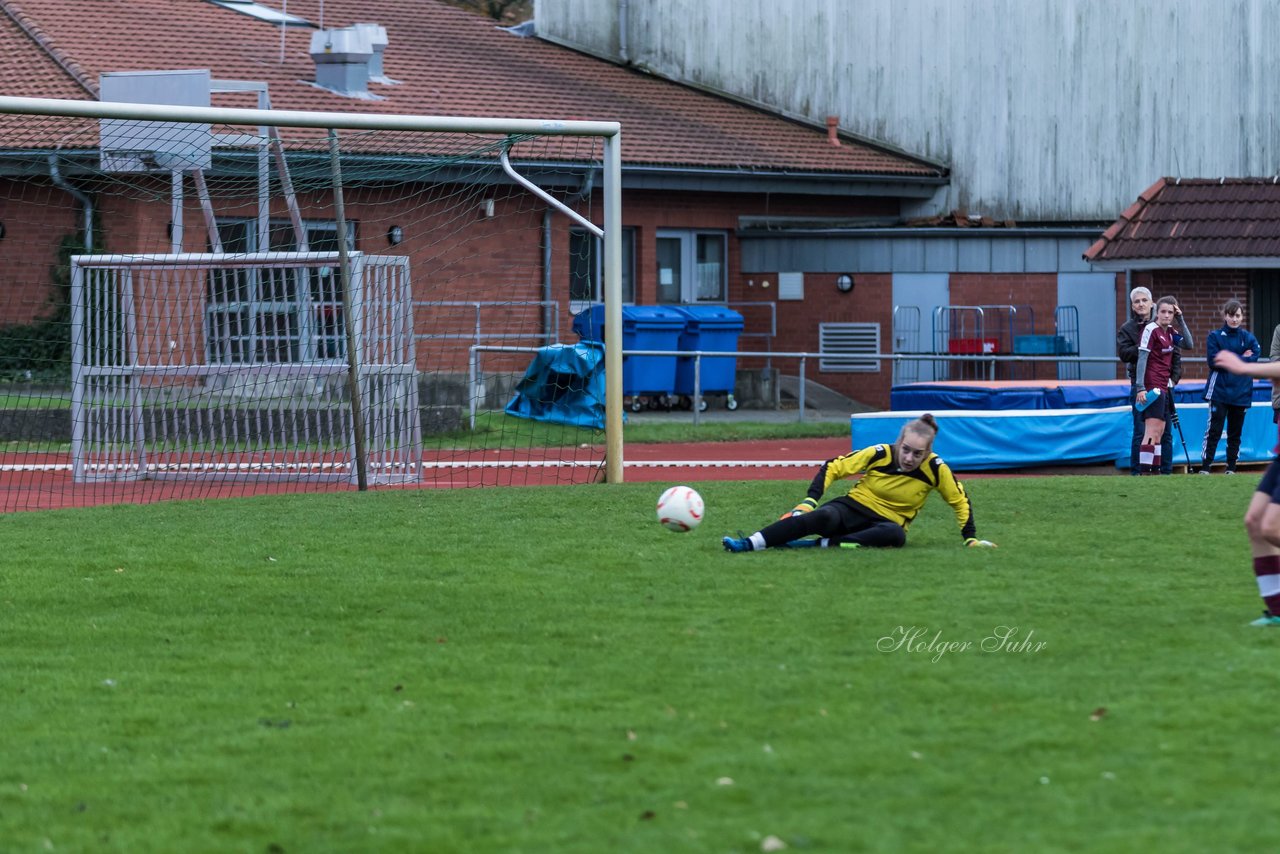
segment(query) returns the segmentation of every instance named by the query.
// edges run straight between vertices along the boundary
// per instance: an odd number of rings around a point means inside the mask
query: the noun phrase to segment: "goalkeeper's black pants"
[[[847,497],[839,497],[810,512],[780,520],[760,531],[768,548],[781,546],[794,540],[815,535],[830,539],[832,546],[848,543],[869,547],[902,547],[906,540],[906,532],[902,526],[876,514]]]

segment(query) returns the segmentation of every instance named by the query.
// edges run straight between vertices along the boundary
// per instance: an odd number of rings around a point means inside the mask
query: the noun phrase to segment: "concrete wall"
[[[1056,0],[1052,2],[1017,0],[809,0],[784,3],[760,0],[537,0],[539,36],[616,59],[622,50],[642,68],[821,122],[834,114],[843,128],[951,165],[952,186],[933,206],[1025,221],[1111,220],[1158,177],[1272,175],[1280,166],[1280,140],[1273,107],[1280,99],[1280,17],[1272,0]]]

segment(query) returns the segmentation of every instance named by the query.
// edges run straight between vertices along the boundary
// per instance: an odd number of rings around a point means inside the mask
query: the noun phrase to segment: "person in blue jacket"
[[[1244,315],[1242,303],[1234,299],[1226,302],[1222,308],[1224,323],[1221,329],[1209,335],[1207,341],[1207,362],[1213,369],[1205,386],[1204,399],[1210,403],[1210,415],[1203,441],[1200,474],[1209,474],[1225,424],[1227,433],[1226,456],[1226,474],[1235,474],[1246,413],[1252,402],[1253,377],[1227,372],[1216,365],[1215,358],[1221,351],[1230,351],[1246,362],[1257,362],[1261,346],[1255,336],[1242,326]]]

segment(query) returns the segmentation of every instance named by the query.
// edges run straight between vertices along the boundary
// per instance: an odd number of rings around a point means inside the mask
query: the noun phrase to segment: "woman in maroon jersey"
[[[1140,448],[1139,458],[1142,474],[1158,474],[1160,470],[1161,443],[1166,426],[1165,414],[1169,404],[1171,367],[1174,349],[1195,346],[1175,297],[1167,296],[1159,299],[1156,305],[1156,319],[1146,325],[1141,334],[1136,372],[1138,391],[1135,404],[1144,416],[1144,435]]]

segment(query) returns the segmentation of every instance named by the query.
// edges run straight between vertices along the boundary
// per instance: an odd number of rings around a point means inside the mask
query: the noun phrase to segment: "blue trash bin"
[[[670,307],[660,306],[624,306],[622,310],[623,350],[678,350],[680,335],[686,324],[684,315]],[[625,356],[623,362],[623,394],[632,398],[632,409],[638,411],[640,407],[638,398],[647,398],[651,403],[674,394],[677,356]],[[574,317],[573,329],[583,340],[604,341],[604,305],[595,305]]]
[[[737,352],[738,340],[744,326],[744,319],[740,313],[719,305],[687,305],[674,308],[686,318],[685,328],[679,339],[679,349],[686,351],[719,352]],[[704,397],[708,394],[725,395],[727,408],[736,410],[737,404],[733,395],[736,378],[736,357],[705,357],[701,358],[700,392]],[[691,396],[695,394],[695,360],[692,356],[679,358],[676,370],[675,390],[678,395]],[[704,401],[699,402],[700,409],[706,409]]]

